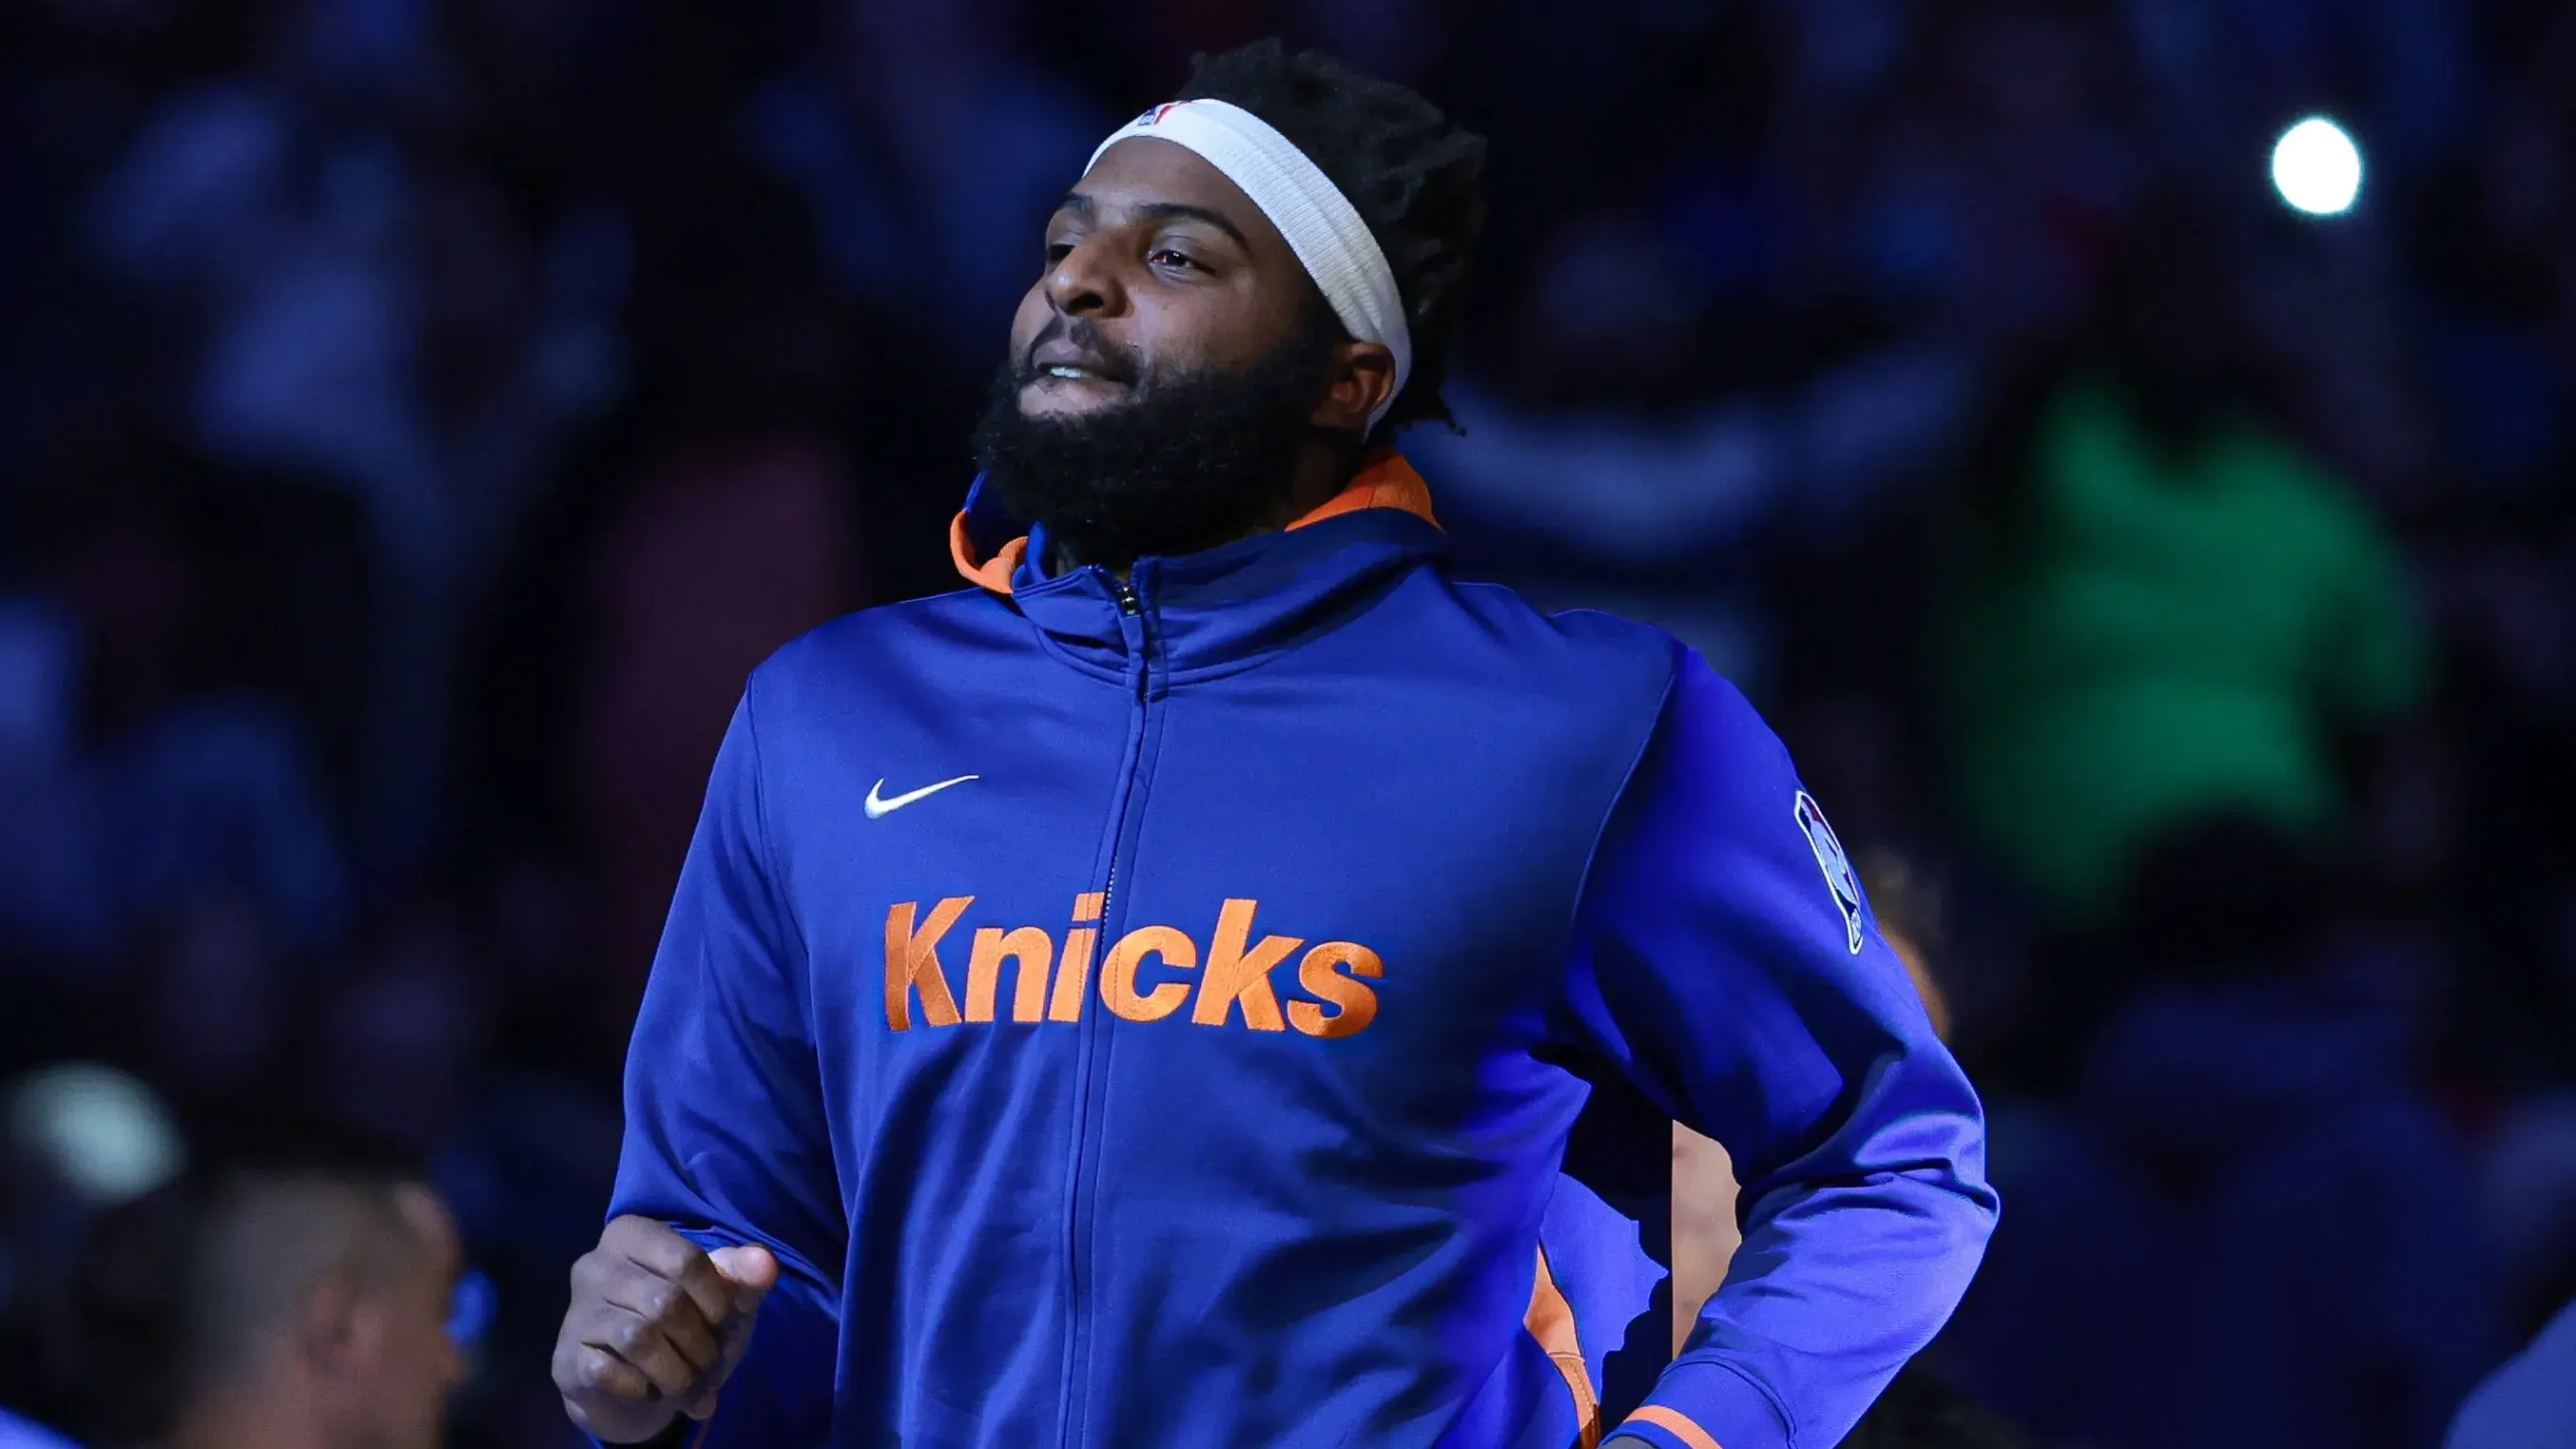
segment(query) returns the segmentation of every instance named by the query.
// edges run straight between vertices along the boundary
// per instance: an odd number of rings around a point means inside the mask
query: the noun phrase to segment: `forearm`
[[[1942,1162],[1837,1183],[1778,1187],[1758,1209],[1726,1283],[1704,1308],[1688,1349],[1669,1367],[1640,1414],[1621,1431],[1660,1449],[1705,1449],[1690,1429],[1729,1449],[1830,1443],[1856,1421],[1899,1368],[1937,1332],[1966,1288],[1994,1219],[1991,1193]]]

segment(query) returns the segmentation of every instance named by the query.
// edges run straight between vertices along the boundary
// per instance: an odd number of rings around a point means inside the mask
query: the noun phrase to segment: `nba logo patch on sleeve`
[[[1845,851],[1814,798],[1802,789],[1795,798],[1795,818],[1807,840],[1845,922],[1849,952],[1857,955],[1864,946],[1862,895],[1858,879]]]

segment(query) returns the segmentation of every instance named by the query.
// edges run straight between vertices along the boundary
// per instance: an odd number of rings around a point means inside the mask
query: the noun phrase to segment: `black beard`
[[[1128,365],[1133,395],[1118,407],[1066,417],[1031,417],[1019,407],[1019,392],[1041,374],[1027,356],[1005,361],[973,440],[976,456],[997,499],[1015,518],[1044,526],[1052,547],[1070,561],[1124,570],[1140,557],[1180,555],[1210,548],[1274,525],[1286,515],[1301,454],[1313,430],[1311,415],[1325,388],[1331,356],[1324,337],[1303,332],[1255,367],[1234,373],[1211,368],[1157,378]],[[1093,350],[1123,362],[1084,321],[1069,326]]]

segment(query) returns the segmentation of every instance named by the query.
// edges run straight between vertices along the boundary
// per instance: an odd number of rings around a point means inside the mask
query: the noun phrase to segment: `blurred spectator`
[[[995,362],[988,339],[1004,334],[1012,307],[1039,263],[1028,237],[1082,167],[1095,138],[1143,104],[1102,106],[1023,53],[1009,5],[1000,0],[846,0],[833,6],[838,83],[875,153],[891,159],[904,199],[908,247],[939,256],[939,286],[915,287],[917,256],[898,253],[895,272],[868,279],[914,313],[914,345],[930,361],[981,381]]]
[[[166,1184],[185,1167],[185,1150],[170,1111],[150,1089],[129,1076],[93,1063],[67,1063],[38,1070],[10,1083],[0,1103],[0,1406],[30,1407],[48,1398],[46,1332],[77,1260],[77,1242],[87,1217]]]
[[[456,1232],[444,1203],[417,1180],[351,1168],[294,1166],[235,1170],[172,1186],[105,1215],[93,1230],[62,1326],[62,1422],[99,1449],[150,1444],[178,1449],[433,1449],[440,1445],[447,1402],[465,1379],[465,1362],[450,1332],[451,1300],[463,1268]]]
[[[2516,1297],[2512,1305],[2516,1329],[2530,1331],[2576,1295],[2576,1091],[2561,1089],[2516,1105],[2488,1130],[2483,1147],[2479,1186],[2486,1234],[2502,1260]]]
[[[434,899],[394,917],[348,980],[338,983],[318,1014],[309,1081],[310,1113],[366,1140],[397,1145],[424,1159],[454,1139],[469,1110],[486,1045],[487,1008],[484,988],[474,972],[462,925]]]
[[[558,769],[568,796],[572,843],[591,868],[594,938],[613,983],[599,1004],[610,1022],[629,1021],[698,809],[708,763],[751,668],[793,637],[867,600],[856,492],[861,480],[834,417],[869,374],[862,335],[821,284],[814,246],[775,189],[727,175],[701,179],[670,199],[671,205],[717,208],[713,216],[657,228],[667,243],[641,256],[639,344],[661,381],[641,399],[651,413],[611,486],[612,500],[582,548],[571,609],[582,639],[572,666]]]
[[[1675,246],[1633,220],[1597,215],[1568,224],[1539,252],[1537,280],[1510,314],[1501,363],[1449,387],[1457,431],[1418,430],[1403,445],[1437,490],[1444,521],[1493,566],[1547,607],[1604,607],[1667,627],[1748,688],[1766,678],[1773,640],[1761,613],[1759,553],[1783,532],[1826,528],[1929,473],[1962,429],[1978,368],[1965,349],[1929,340],[1896,343],[1822,370],[1782,396],[1691,402],[1706,365],[1707,289]]]
[[[2212,218],[2180,206],[2156,212],[2132,237],[2110,285],[2097,352],[2026,421],[2006,418],[1949,570],[1949,612],[1937,639],[1963,825],[2063,922],[2097,925],[2111,918],[2143,850],[2162,833],[2204,815],[2244,810],[2318,841],[2343,817],[2338,748],[2414,703],[2425,686],[2424,648],[2400,564],[2376,525],[2341,488],[2260,417],[2263,380],[2232,313],[2223,241]]]
[[[552,237],[534,238],[436,120],[447,67],[424,8],[254,5],[236,67],[175,90],[136,128],[127,151],[91,197],[86,233],[108,272],[167,308],[189,342],[183,414],[192,440],[233,465],[290,469],[331,482],[359,502],[371,529],[375,588],[366,790],[369,855],[393,866],[415,863],[432,826],[457,588],[497,554],[565,432],[612,398],[618,378],[605,313],[621,300],[613,221],[572,208]]]
[[[2407,1024],[2385,1003],[2341,991],[2323,967],[2321,892],[2298,847],[2271,826],[2249,820],[2171,843],[2144,870],[2137,919],[2146,985],[2116,1009],[2084,1062],[2073,1099],[2062,1107],[1997,1102],[1989,1152],[2013,1214],[1944,1340],[1968,1387],[2039,1434],[2123,1449],[2186,1443],[2219,1449],[2313,1443],[2432,1444],[2465,1389],[2490,1365],[2503,1335],[2490,1258],[2480,1237],[2466,1155],[2410,1075],[2414,1047]]]
[[[236,892],[287,948],[307,951],[331,944],[345,928],[353,901],[307,744],[297,724],[263,686],[271,671],[258,653],[274,637],[255,548],[232,498],[180,456],[149,449],[111,451],[56,478],[38,521],[48,607],[19,617],[20,730],[36,747],[0,769],[0,926],[21,946],[92,963],[112,955],[197,896]]]

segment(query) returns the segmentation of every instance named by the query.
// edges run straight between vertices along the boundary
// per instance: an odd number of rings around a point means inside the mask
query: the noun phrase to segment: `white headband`
[[[1139,136],[1174,142],[1200,156],[1233,182],[1281,233],[1344,327],[1354,338],[1386,346],[1394,357],[1394,388],[1370,419],[1373,428],[1409,379],[1412,349],[1398,289],[1381,247],[1351,203],[1318,166],[1274,128],[1249,111],[1220,100],[1204,98],[1158,105],[1108,137],[1094,153],[1086,170],[1118,142]]]

